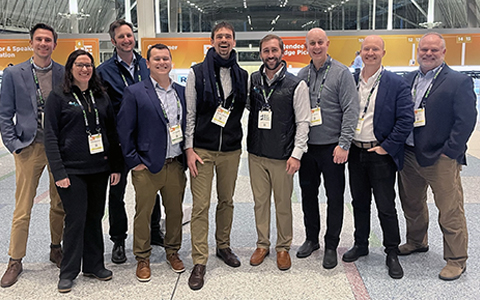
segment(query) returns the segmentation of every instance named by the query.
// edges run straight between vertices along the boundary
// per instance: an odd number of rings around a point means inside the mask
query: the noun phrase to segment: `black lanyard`
[[[330,56],[327,62],[326,61],[327,66],[322,80],[321,83],[317,96],[316,107],[319,107],[321,95],[329,70],[330,70],[332,58]],[[309,69],[307,80],[307,85],[310,86],[311,71],[312,67]]]
[[[223,107],[227,106],[226,105],[226,99],[227,97],[222,98],[220,91],[220,86],[219,86],[217,77],[215,74],[215,80],[217,95],[219,104]],[[233,107],[235,101],[235,97],[234,95],[231,104],[228,108],[228,111],[230,111],[234,108]],[[233,90],[233,86],[232,84],[232,88]]]
[[[360,119],[364,119],[365,116],[368,108],[371,97],[374,91],[379,84],[381,78],[384,72],[384,70],[383,68],[381,72],[375,81],[371,89],[367,98],[366,104],[363,111],[362,116]],[[357,91],[359,89],[360,83],[361,79],[357,87]]]
[[[85,109],[75,92],[73,92],[73,95],[76,100],[81,108],[83,113],[86,130],[87,134],[90,136],[92,135],[90,130],[88,121]],[[90,96],[94,107],[96,124],[96,130],[99,134],[101,130],[100,126],[98,109],[97,108],[92,91],[90,89]],[[87,100],[84,96],[85,101],[87,101]]]
[[[426,91],[423,97],[421,102],[420,107],[425,107],[426,99],[427,99],[436,80],[438,76],[443,69],[445,65],[445,63],[442,63],[442,64],[435,74]],[[413,101],[415,102],[417,90],[418,83],[420,74],[420,70],[416,75],[414,81],[413,97]]]

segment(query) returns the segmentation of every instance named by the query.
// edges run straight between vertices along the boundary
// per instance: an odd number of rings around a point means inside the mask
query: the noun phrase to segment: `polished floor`
[[[129,184],[126,197],[129,217],[129,234],[127,242],[127,263],[116,265],[110,262],[111,243],[108,236],[108,214],[104,217],[105,247],[106,266],[114,272],[112,281],[103,282],[80,275],[75,281],[72,292],[60,295],[56,289],[59,271],[48,259],[49,247],[48,211],[49,205],[48,176],[42,176],[32,214],[27,252],[23,260],[24,270],[16,284],[11,287],[0,290],[0,299],[316,299],[477,299],[480,292],[480,207],[479,203],[480,185],[480,131],[476,130],[469,143],[468,166],[463,169],[462,176],[465,198],[465,205],[469,234],[469,256],[466,273],[459,279],[450,283],[438,279],[438,274],[444,265],[441,233],[437,221],[437,210],[429,194],[430,221],[429,236],[430,252],[399,258],[406,274],[403,279],[395,280],[388,277],[383,250],[381,232],[374,204],[372,208],[372,230],[370,240],[370,254],[354,263],[343,263],[340,256],[353,244],[353,220],[351,202],[348,185],[345,194],[345,206],[344,225],[338,250],[339,265],[330,271],[322,268],[323,245],[308,258],[299,259],[294,256],[304,239],[303,216],[301,208],[301,199],[297,175],[292,200],[294,216],[294,237],[291,251],[292,267],[289,271],[277,270],[273,245],[271,249],[272,254],[258,267],[249,266],[249,258],[255,248],[256,236],[253,209],[253,201],[248,174],[247,154],[243,152],[234,200],[235,206],[231,242],[232,248],[241,259],[242,265],[234,270],[215,257],[214,226],[210,226],[209,242],[210,250],[205,286],[199,291],[191,291],[187,283],[192,266],[189,222],[183,228],[183,243],[180,255],[188,270],[182,274],[175,274],[167,265],[163,248],[155,246],[151,257],[152,279],[148,284],[137,281],[135,274],[136,263],[132,251],[132,229],[134,209],[134,188]],[[8,249],[12,215],[14,207],[15,177],[13,158],[4,147],[0,147],[0,274],[4,273],[8,260]],[[403,241],[405,236],[405,221],[397,198],[397,205]],[[322,228],[325,224],[325,194],[321,187],[321,214]],[[213,193],[210,211],[210,219],[214,225],[216,196]],[[191,203],[190,188],[186,188],[185,210],[188,214]],[[271,240],[274,245],[276,238],[274,212],[272,218]]]

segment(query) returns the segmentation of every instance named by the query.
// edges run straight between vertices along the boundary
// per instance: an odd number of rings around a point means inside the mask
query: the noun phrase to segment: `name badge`
[[[180,125],[174,125],[176,126],[171,126],[169,129],[172,145],[174,145],[183,141],[183,137],[182,130]]]
[[[261,111],[259,112],[258,121],[258,128],[261,129],[271,129],[271,123],[272,115],[272,111],[268,110],[270,111]]]
[[[425,110],[424,108],[417,108],[419,109],[415,109],[415,116],[414,127],[419,127],[424,126],[426,125]]]
[[[321,111],[320,107],[316,107],[316,108],[311,109],[311,116],[310,125],[311,127],[320,125],[322,124],[322,120]]]
[[[89,142],[90,153],[93,154],[100,153],[104,151],[103,143],[102,138],[102,136],[100,133],[93,135],[88,136]]]
[[[230,114],[230,111],[226,109],[221,106],[219,106],[216,111],[211,121],[213,123],[222,127],[225,127],[227,121]]]
[[[359,118],[358,121],[356,129],[356,133],[360,134],[363,127],[364,119],[365,118]]]

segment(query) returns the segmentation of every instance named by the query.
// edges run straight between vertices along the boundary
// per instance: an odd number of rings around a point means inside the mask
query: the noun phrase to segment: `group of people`
[[[382,37],[371,35],[363,40],[360,54],[364,67],[353,77],[348,68],[328,55],[329,40],[324,30],[315,27],[306,35],[306,46],[312,61],[295,76],[287,71],[282,38],[270,33],[259,42],[261,68],[249,76],[238,64],[235,49],[235,31],[231,23],[219,22],[211,31],[211,45],[204,60],[191,68],[185,88],[171,80],[172,56],[168,46],[161,44],[151,45],[144,58],[134,51],[135,42],[132,25],[123,19],[111,23],[109,34],[115,49],[113,57],[96,68],[92,56],[82,49],[71,53],[64,68],[50,59],[58,38],[54,29],[45,24],[36,24],[29,34],[34,55],[30,60],[6,69],[0,95],[0,128],[4,144],[14,155],[16,170],[16,202],[12,225],[8,267],[1,280],[1,287],[13,286],[22,271],[21,259],[25,256],[31,210],[41,172],[48,165],[50,177],[51,260],[60,268],[59,292],[69,292],[78,273],[101,280],[111,280],[112,272],[105,268],[103,257],[104,248],[101,224],[109,182],[109,207],[110,235],[114,245],[111,258],[114,263],[124,263],[127,226],[124,198],[127,175],[130,171],[135,193],[133,252],[137,261],[136,276],[140,282],[150,281],[151,245],[164,245],[167,262],[175,273],[185,272],[185,267],[178,253],[182,240],[182,210],[187,168],[190,174],[192,198],[191,236],[193,268],[187,284],[196,291],[204,286],[209,249],[208,245],[209,211],[213,177],[215,172],[218,197],[215,222],[216,255],[230,267],[238,267],[242,264],[231,248],[230,236],[233,217],[233,197],[241,153],[242,129],[241,120],[244,110],[248,108],[247,151],[257,236],[256,248],[250,259],[251,266],[259,266],[270,252],[270,210],[272,194],[275,206],[277,234],[275,249],[278,269],[287,270],[291,267],[290,248],[293,236],[291,199],[294,173],[299,172],[306,239],[296,253],[297,258],[306,258],[319,248],[320,218],[318,196],[322,173],[327,199],[327,219],[322,266],[327,269],[335,268],[344,212],[345,168],[347,161],[354,216],[354,246],[341,257],[344,262],[353,262],[368,253],[372,193],[376,204],[383,234],[388,274],[393,278],[402,278],[404,273],[397,256],[428,251],[428,212],[426,192],[428,185],[432,188],[444,239],[444,259],[448,262],[438,276],[445,280],[457,280],[466,269],[467,251],[467,233],[460,176],[461,166],[465,164],[466,143],[476,124],[476,99],[471,78],[450,69],[444,62],[446,47],[442,35],[433,32],[423,35],[418,46],[419,69],[403,78],[382,68],[382,59],[386,52]],[[397,212],[395,206],[397,172],[400,198],[407,223],[407,242],[401,246]],[[159,228],[160,198],[166,214],[165,237]]]

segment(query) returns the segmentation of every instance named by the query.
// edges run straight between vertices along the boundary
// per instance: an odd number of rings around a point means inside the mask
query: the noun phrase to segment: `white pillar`
[[[155,38],[155,27],[154,4],[154,0],[142,0],[137,2],[137,11],[138,33],[138,40],[140,43],[142,38]],[[140,44],[138,48],[141,48]]]
[[[388,3],[388,13],[387,26],[387,30],[392,30],[393,28],[393,0],[389,0]]]

